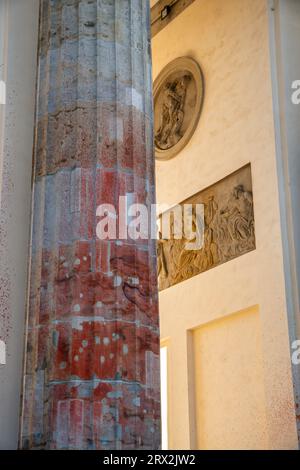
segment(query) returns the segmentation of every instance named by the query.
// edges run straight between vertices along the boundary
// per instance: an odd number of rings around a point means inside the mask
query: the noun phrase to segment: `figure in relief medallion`
[[[183,76],[173,82],[167,82],[163,92],[163,97],[160,126],[155,136],[155,142],[158,147],[162,149],[167,149],[172,147],[180,140],[182,136],[180,132],[184,118],[184,109],[187,87],[191,77],[188,74]]]

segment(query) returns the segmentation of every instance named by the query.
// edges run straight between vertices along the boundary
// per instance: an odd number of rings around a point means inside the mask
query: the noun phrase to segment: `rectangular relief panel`
[[[170,218],[170,235],[169,239],[161,237],[158,242],[158,267],[159,289],[163,290],[185,280],[233,259],[255,249],[255,233],[252,189],[251,166],[249,164],[179,204],[183,208],[184,204],[192,204],[194,208],[196,204],[202,204],[204,208],[204,223],[203,243],[201,249],[187,249],[192,239],[186,239],[184,229],[182,239],[174,239],[174,219]],[[193,233],[203,228],[195,225],[193,220]],[[182,210],[182,218],[184,211]]]
[[[262,348],[261,343],[261,329],[258,307],[253,307],[207,324],[192,331],[193,357],[194,369],[195,413],[197,434],[196,439],[198,449],[209,450],[251,450],[268,448],[268,436],[266,426],[266,415]]]

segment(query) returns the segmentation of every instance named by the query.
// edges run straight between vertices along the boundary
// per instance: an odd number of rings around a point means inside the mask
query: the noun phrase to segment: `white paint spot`
[[[118,287],[122,285],[122,277],[120,276],[115,276],[114,279],[114,287]]]
[[[139,407],[140,405],[140,397],[135,397],[132,401],[134,406],[135,406]]]
[[[80,265],[81,262],[79,258],[78,258],[74,261],[74,265]]]
[[[129,277],[128,279],[131,284],[134,285],[139,285],[139,279],[136,277]]]
[[[74,318],[72,318],[72,328],[77,330],[82,331],[83,329],[82,322],[84,321],[80,318],[76,317]]]
[[[82,345],[85,349],[88,345],[88,341],[87,340],[83,340],[82,343]]]
[[[97,301],[96,306],[98,308],[102,307],[103,303],[101,301]]]
[[[96,344],[100,344],[101,342],[101,340],[99,336],[96,336],[95,338],[95,342]]]
[[[6,363],[6,346],[4,342],[5,341],[0,340],[0,365],[5,365]]]
[[[105,361],[105,357],[103,356],[101,356],[100,359],[101,364],[103,364]]]
[[[142,95],[134,88],[126,88],[126,104],[130,106],[131,105],[138,109],[139,111],[144,112],[143,103]]]
[[[68,267],[69,265],[69,263],[68,262],[64,262],[63,265],[63,267]]]
[[[67,364],[65,363],[67,362],[61,362],[59,367],[60,367],[61,370],[65,369]]]
[[[113,353],[109,353],[111,354],[109,355],[110,359],[113,359],[114,355]]]
[[[87,257],[85,255],[83,258],[84,261],[87,261]]]
[[[106,336],[103,340],[103,344],[107,346],[110,342],[109,338],[107,337]]]
[[[74,356],[74,361],[78,362],[79,360],[79,356],[77,355]]]
[[[4,81],[2,79],[0,82],[0,104],[5,105],[6,103],[6,85]]]
[[[81,292],[80,294],[80,298],[83,298],[83,294]]]
[[[82,353],[83,352],[83,348],[79,348],[79,352]]]
[[[73,310],[75,312],[79,312],[81,309],[79,304],[75,304],[77,305],[74,305]]]
[[[124,344],[122,350],[123,348],[123,354],[126,355],[128,354],[128,345]]]
[[[60,256],[60,261],[64,261],[65,259],[65,257],[64,256]]]

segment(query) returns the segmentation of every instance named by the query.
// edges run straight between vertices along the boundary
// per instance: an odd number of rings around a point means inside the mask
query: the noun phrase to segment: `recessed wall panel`
[[[260,321],[258,308],[254,307],[213,322],[193,330],[194,375],[195,381],[195,405],[197,436],[197,445],[199,449],[234,449],[263,449],[268,447],[268,437],[266,431],[265,403],[262,358]]]

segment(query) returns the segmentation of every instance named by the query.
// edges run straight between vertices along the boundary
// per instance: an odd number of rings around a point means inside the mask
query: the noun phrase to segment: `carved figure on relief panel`
[[[199,255],[196,259],[196,265],[198,269],[202,272],[212,267],[216,264],[218,258],[217,254],[218,250],[217,251],[217,246],[214,242],[213,235],[213,230],[209,227],[205,229],[204,240],[204,246]]]
[[[174,239],[173,224],[171,223],[170,239],[166,240],[162,238],[161,233],[160,233],[158,242],[157,246],[158,260],[158,272],[160,279],[161,284],[164,285],[164,288],[168,287],[177,282],[179,271],[178,262],[180,253],[182,249],[182,241]]]
[[[252,211],[252,196],[249,192],[245,191],[242,185],[238,185],[240,186],[235,187],[226,207],[221,210],[221,215],[227,219],[228,225],[228,229],[232,240],[247,240],[251,235],[253,228],[253,223],[251,215]]]
[[[206,270],[210,268],[215,265],[218,261],[218,248],[215,242],[215,238],[214,233],[215,231],[214,224],[218,209],[218,205],[212,194],[208,199],[208,202],[205,206],[205,210],[204,215],[205,221],[204,242],[203,249],[199,253],[195,261],[196,266],[201,272]]]
[[[216,201],[215,200],[213,195],[212,195],[208,197],[208,202],[205,206],[206,211],[205,212],[205,220],[206,226],[211,226],[212,223],[218,210],[218,205]]]
[[[186,279],[197,273],[195,261],[199,253],[199,248],[202,244],[202,231],[204,227],[201,226],[201,219],[199,220],[197,219],[197,215],[194,207],[191,214],[192,218],[191,228],[185,227],[184,236],[180,243],[178,247],[178,259],[177,268],[176,283]],[[185,220],[182,225],[185,226]]]
[[[162,235],[160,231],[159,233],[159,238],[157,242],[157,264],[158,276],[162,276],[160,277],[164,280],[166,280],[168,276],[168,271],[166,258],[165,253],[165,246],[168,240],[162,239]]]
[[[254,231],[253,208],[253,201],[252,194],[244,189],[243,185],[239,185],[234,188],[227,202],[226,206],[221,209],[220,214],[220,223],[221,233],[219,230],[219,237],[222,232],[225,233],[224,240],[220,239],[221,251],[223,246],[223,255],[225,255],[225,258],[236,255],[245,251],[245,249],[254,246]],[[227,241],[228,246],[224,248]]]

